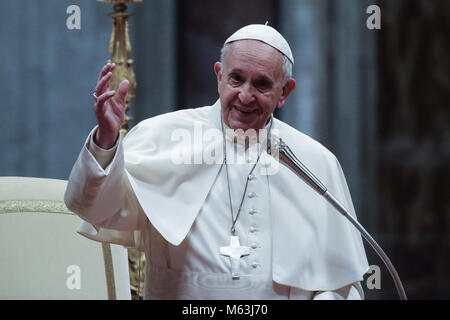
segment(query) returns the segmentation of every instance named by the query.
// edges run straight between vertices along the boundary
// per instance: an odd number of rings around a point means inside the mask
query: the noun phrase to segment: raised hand
[[[94,109],[98,124],[98,129],[94,138],[95,143],[102,148],[107,149],[111,148],[114,144],[119,134],[120,129],[124,119],[125,113],[126,103],[125,99],[129,86],[128,80],[124,80],[118,85],[117,93],[109,88],[111,76],[115,66],[112,62],[105,65],[100,73],[95,91],[96,101],[94,105]]]

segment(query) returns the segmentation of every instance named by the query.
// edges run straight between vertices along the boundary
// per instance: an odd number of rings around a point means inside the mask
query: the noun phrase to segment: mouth
[[[256,113],[257,109],[251,110],[245,108],[239,107],[234,105],[233,108],[238,111],[242,113],[247,115],[250,114]]]

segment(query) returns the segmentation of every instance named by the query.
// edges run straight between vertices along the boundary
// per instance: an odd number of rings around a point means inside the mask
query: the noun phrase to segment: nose
[[[253,102],[255,99],[254,95],[253,90],[249,84],[243,84],[245,85],[241,86],[240,91],[238,97],[240,101],[243,105],[247,105]]]

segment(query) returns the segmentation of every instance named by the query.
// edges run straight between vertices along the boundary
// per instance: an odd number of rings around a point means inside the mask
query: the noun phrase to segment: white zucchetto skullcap
[[[258,40],[263,42],[273,47],[278,50],[282,53],[294,64],[294,59],[289,45],[285,39],[278,31],[271,27],[266,25],[258,24],[253,24],[244,27],[238,30],[234,33],[226,40],[224,44],[239,40],[249,39],[252,40]]]

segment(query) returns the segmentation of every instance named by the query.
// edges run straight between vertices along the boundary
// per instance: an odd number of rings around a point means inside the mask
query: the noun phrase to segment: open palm
[[[110,90],[110,81],[115,65],[109,63],[105,65],[100,73],[95,91],[97,99],[95,103],[94,108],[98,124],[98,129],[96,133],[95,141],[100,148],[108,149],[113,146],[117,138],[124,119],[126,106],[126,96],[129,86],[128,80],[124,80],[118,85],[117,94],[114,90]]]

